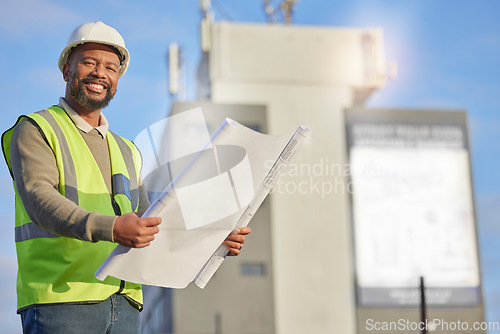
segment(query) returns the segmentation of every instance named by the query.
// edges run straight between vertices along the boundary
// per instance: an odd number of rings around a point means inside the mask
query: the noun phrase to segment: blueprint
[[[154,124],[139,134],[135,141],[143,155],[143,173],[144,183],[152,204],[143,216],[161,217],[160,231],[148,247],[138,249],[118,245],[96,272],[96,277],[103,281],[108,275],[131,282],[173,288],[185,288],[191,281],[203,288],[221,264],[227,254],[225,247],[221,245],[229,233],[248,224],[256,211],[271,189],[280,172],[308,134],[308,129],[301,127],[292,135],[282,136],[265,135],[252,130],[230,119],[226,119],[213,134],[209,136],[201,108],[197,108],[170,117]]]

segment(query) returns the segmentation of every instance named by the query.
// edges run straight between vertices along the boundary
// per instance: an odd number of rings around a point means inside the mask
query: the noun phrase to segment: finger
[[[155,236],[153,235],[144,235],[139,238],[134,242],[132,247],[139,248],[143,248],[150,245],[150,244],[155,238]]]
[[[225,240],[232,242],[240,243],[240,244],[244,243],[246,239],[245,236],[241,235],[237,235],[231,234]]]
[[[150,245],[149,241],[148,243],[145,243],[135,244],[131,247],[136,248],[142,248],[146,247]]]
[[[240,250],[236,249],[228,249],[229,253],[228,252],[228,256],[236,256],[240,254]]]
[[[145,240],[147,238],[152,238],[152,237],[159,232],[159,228],[156,226],[152,226],[154,227],[142,227],[136,230],[135,232],[136,232],[135,236],[138,242]]]
[[[241,247],[241,243],[233,241],[225,240],[222,244],[226,246],[226,248],[236,249],[240,249]]]
[[[159,225],[162,221],[163,220],[159,217],[148,217],[146,218],[139,218],[142,220],[146,227],[151,227]]]
[[[236,229],[235,233],[238,235],[246,235],[250,233],[251,233],[251,228],[247,226],[245,227],[244,227]]]
[[[157,226],[154,226],[150,227],[145,227],[145,229],[143,229],[141,235],[144,236],[153,236],[159,232],[159,227]]]
[[[226,248],[229,252],[229,254],[227,255],[234,256],[239,255],[241,251],[241,249],[239,248],[237,248],[226,246]]]
[[[240,248],[240,244],[241,245],[243,244],[245,240],[237,239],[231,239],[227,238],[223,243],[223,244],[236,248]]]

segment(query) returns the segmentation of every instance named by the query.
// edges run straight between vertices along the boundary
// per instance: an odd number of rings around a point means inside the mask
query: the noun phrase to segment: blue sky
[[[483,273],[483,288],[489,321],[500,321],[500,247],[496,245],[500,235],[500,178],[496,170],[500,162],[500,22],[500,2],[493,0],[405,0],[301,0],[296,7],[295,24],[337,27],[382,27],[384,31],[386,59],[398,63],[399,75],[382,90],[374,94],[368,102],[369,107],[464,109],[468,111],[472,150],[472,158]],[[57,60],[70,32],[78,25],[84,22],[100,20],[117,28],[122,34],[131,53],[131,64],[127,73],[120,81],[116,97],[105,112],[115,131],[132,139],[148,125],[165,117],[170,101],[167,91],[167,49],[170,42],[178,42],[186,55],[188,98],[194,98],[195,71],[199,57],[199,0],[173,1],[90,0],[83,2],[44,0],[3,1],[0,13],[0,93],[5,109],[0,115],[0,127],[3,131],[12,125],[20,114],[26,114],[55,104],[64,91],[64,83],[57,67]],[[19,320],[15,313],[15,249],[13,239],[13,191],[6,166],[0,168],[0,184],[4,190],[0,195],[0,296],[0,324],[4,332],[17,332]],[[261,23],[266,22],[261,0],[212,0],[216,20]]]

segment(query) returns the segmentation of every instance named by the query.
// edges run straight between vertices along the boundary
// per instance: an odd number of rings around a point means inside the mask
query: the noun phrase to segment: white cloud
[[[0,33],[13,39],[29,34],[46,31],[53,31],[60,27],[61,23],[73,22],[78,21],[79,15],[70,10],[46,0],[17,0],[15,1],[6,1],[2,2],[2,9],[0,12]]]

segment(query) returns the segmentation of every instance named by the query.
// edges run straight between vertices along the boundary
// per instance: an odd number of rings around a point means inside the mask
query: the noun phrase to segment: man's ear
[[[66,63],[63,67],[63,77],[65,82],[68,82],[70,79],[70,66]]]

